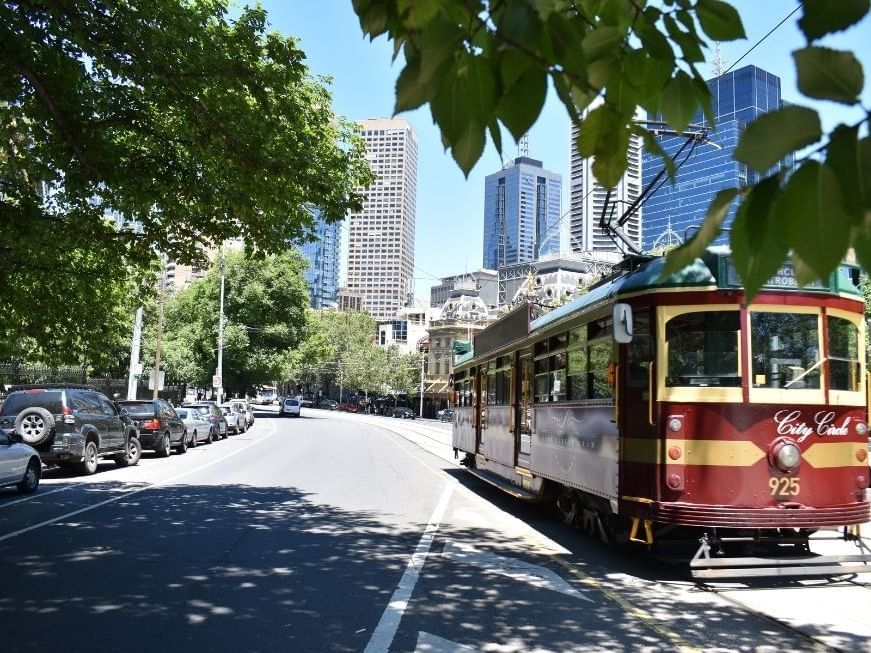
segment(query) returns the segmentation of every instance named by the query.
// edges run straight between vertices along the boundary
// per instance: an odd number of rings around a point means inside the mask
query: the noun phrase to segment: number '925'
[[[771,477],[768,482],[772,496],[797,496],[800,492],[800,483],[799,478],[785,478]]]

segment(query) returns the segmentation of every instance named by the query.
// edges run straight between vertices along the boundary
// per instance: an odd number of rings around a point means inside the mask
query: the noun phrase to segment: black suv
[[[174,446],[180,455],[187,451],[189,440],[184,423],[167,401],[160,399],[152,400],[125,400],[117,402],[121,409],[126,410],[128,415],[134,422],[138,430],[140,443],[144,449],[154,450],[161,457],[168,457]]]
[[[141,448],[134,423],[105,395],[91,389],[66,386],[27,386],[19,388],[14,387],[0,408],[0,427],[14,434],[16,438],[32,446],[38,451],[43,462],[66,468],[75,468],[83,474],[96,473],[99,457],[111,457],[118,466],[136,465],[141,455]]]

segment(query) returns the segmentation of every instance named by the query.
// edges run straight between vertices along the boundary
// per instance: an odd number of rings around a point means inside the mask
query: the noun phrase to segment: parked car
[[[238,406],[231,403],[226,403],[220,406],[222,412],[227,422],[229,431],[235,434],[239,434],[247,430],[247,420],[244,413],[239,411]]]
[[[161,398],[150,400],[125,400],[117,402],[122,410],[126,410],[129,417],[133,419],[139,434],[139,439],[143,449],[154,450],[159,457],[168,457],[174,447],[179,454],[186,453],[189,443],[189,435],[183,421],[169,403]]]
[[[189,408],[181,407],[176,409],[176,413],[184,423],[189,434],[190,442],[190,446],[195,447],[201,442],[209,444],[213,441],[213,429],[210,421],[195,408]]]
[[[444,409],[439,417],[440,421],[445,422],[452,422],[454,417],[454,410],[449,408],[450,409]]]
[[[335,400],[328,399],[321,402],[321,407],[328,410],[337,410],[338,404]]]
[[[235,399],[228,402],[236,411],[244,414],[246,422],[246,428],[252,426],[255,420],[253,409],[247,400]]]
[[[0,429],[0,486],[15,485],[21,493],[27,494],[37,491],[41,477],[42,465],[38,452],[31,446],[16,441],[11,435]]]
[[[300,417],[301,411],[301,403],[298,399],[292,398],[285,398],[279,408],[279,417],[287,415],[298,417]]]
[[[416,416],[412,409],[405,407],[396,407],[391,415],[395,418],[410,419],[415,419]]]
[[[103,394],[87,388],[59,385],[14,386],[0,408],[0,427],[13,435],[15,439],[36,449],[44,463],[57,465],[64,468],[74,468],[85,474],[96,473],[100,457],[109,457],[119,466],[137,465],[141,455],[141,447],[134,422],[119,410],[116,404]]]
[[[228,424],[221,410],[215,402],[204,401],[202,402],[195,402],[183,404],[182,407],[189,408],[194,408],[212,425],[212,436],[214,440],[227,437],[228,431]]]

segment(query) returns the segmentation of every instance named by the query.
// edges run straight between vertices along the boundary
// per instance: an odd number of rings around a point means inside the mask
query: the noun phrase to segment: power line
[[[732,70],[736,65],[759,45],[766,39],[801,8],[801,2],[795,8],[766,34],[734,62],[723,74],[725,74]]]

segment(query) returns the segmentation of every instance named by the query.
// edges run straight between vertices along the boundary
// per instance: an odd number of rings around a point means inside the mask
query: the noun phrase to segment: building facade
[[[476,290],[484,304],[489,307],[496,307],[498,303],[498,271],[482,269],[477,271],[442,278],[439,284],[431,287],[430,292],[430,306],[441,308],[452,294],[459,289],[471,289]]]
[[[710,202],[719,190],[753,184],[766,175],[759,175],[747,166],[733,159],[733,153],[746,126],[760,115],[782,107],[780,78],[755,66],[747,66],[706,81],[712,95],[712,107],[716,122],[716,131],[708,134],[708,142],[698,144],[692,154],[680,168],[674,184],[667,180],[645,202],[643,240],[645,250],[684,241],[702,223]],[[643,178],[646,186],[662,169],[663,165],[658,157],[646,151],[644,158]],[[660,136],[656,139],[666,152],[672,155],[686,142],[686,138],[675,136]],[[734,205],[723,224],[728,228],[731,223],[736,209]],[[715,243],[728,242],[728,232],[723,232]],[[693,123],[705,125],[700,114],[694,117]],[[774,167],[791,164],[791,156]]]
[[[528,157],[519,157],[498,172],[487,176],[485,180],[485,203],[483,255],[483,268],[494,270],[505,265],[534,260],[546,254],[558,253],[560,249],[559,221],[561,213],[561,196],[562,180],[561,175],[544,169],[542,162]]]
[[[578,126],[571,124],[571,166],[569,244],[571,252],[625,252],[632,248],[618,239],[613,239],[600,225],[604,209],[614,224],[640,195],[642,188],[642,139],[631,135],[628,152],[628,168],[614,189],[609,190],[597,183],[592,171],[594,159],[581,157],[576,145],[579,134]],[[632,246],[640,250],[642,242],[642,211],[639,207],[620,230]],[[637,110],[635,120],[644,120],[647,116],[643,110]],[[589,107],[585,114],[597,107],[602,101],[598,100]]]
[[[309,290],[311,308],[320,309],[336,305],[338,297],[339,279],[339,260],[341,228],[341,222],[328,223],[323,220],[320,209],[312,206],[307,206],[313,217],[313,234],[317,240],[303,244],[299,250],[308,262],[308,268],[304,274]]]
[[[413,291],[418,142],[417,135],[407,120],[399,119],[371,119],[359,122],[367,151],[366,156],[376,178],[373,184],[365,189],[357,189],[364,195],[363,210],[349,215],[347,282],[348,293],[362,296],[362,310],[370,314],[378,321],[392,320],[400,309],[409,304],[409,296]]]

